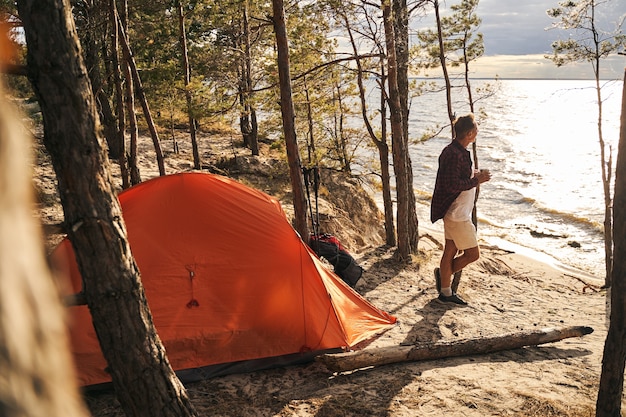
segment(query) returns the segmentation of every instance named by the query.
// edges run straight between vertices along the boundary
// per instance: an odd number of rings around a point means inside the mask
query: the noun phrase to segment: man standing
[[[478,132],[473,113],[456,119],[453,124],[455,136],[451,143],[444,148],[440,155],[435,187],[431,204],[431,221],[434,223],[440,219],[444,220],[445,245],[439,268],[435,268],[435,277],[439,294],[438,299],[444,302],[466,305],[467,303],[454,292],[451,287],[452,275],[478,259],[480,255],[475,224],[472,223],[471,216],[474,204],[476,189],[478,185],[491,179],[489,170],[473,171],[470,153],[466,148],[475,141]],[[457,256],[459,252],[463,253]]]

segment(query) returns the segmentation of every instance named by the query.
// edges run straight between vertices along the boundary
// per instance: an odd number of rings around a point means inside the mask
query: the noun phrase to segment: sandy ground
[[[441,251],[425,243],[421,260],[412,267],[400,269],[390,259],[391,251],[378,249],[361,254],[360,261],[367,271],[356,290],[379,307],[397,316],[399,323],[372,343],[370,347],[388,346],[493,336],[547,327],[590,326],[595,332],[586,336],[544,345],[485,355],[388,365],[340,373],[331,373],[320,363],[248,374],[227,376],[188,386],[189,391],[201,414],[227,416],[444,416],[592,416],[594,411],[605,335],[605,294],[563,273],[530,259],[492,249],[483,249],[483,260],[465,270],[459,291],[471,304],[467,307],[451,307],[436,300],[432,270]]]
[[[351,416],[590,416],[594,415],[604,342],[606,335],[605,304],[606,292],[600,289],[601,283],[518,254],[483,245],[481,259],[464,271],[458,292],[469,302],[469,306],[451,306],[437,301],[433,273],[441,254],[441,235],[431,234],[420,239],[420,252],[410,266],[401,267],[391,259],[394,250],[381,246],[348,247],[365,271],[355,290],[378,307],[396,316],[399,322],[365,348],[489,337],[550,327],[588,326],[594,329],[592,334],[548,344],[490,354],[417,362],[407,362],[337,373],[332,372],[318,362],[245,374],[229,375],[187,385],[187,390],[199,414],[205,416],[298,416],[302,417]],[[46,224],[61,222],[62,214],[55,203],[55,183],[52,171],[45,163],[46,157],[39,151],[36,183],[42,203],[38,213]],[[85,396],[94,416],[123,416],[113,394],[104,392]],[[192,165],[188,154],[171,155],[168,150],[168,140],[163,140],[168,172],[190,170]],[[141,170],[143,179],[158,175],[148,142],[141,142]],[[230,144],[225,148],[202,147],[203,160],[231,152]],[[53,244],[60,236],[51,236],[48,244]],[[212,143],[211,137],[204,137],[201,143]]]

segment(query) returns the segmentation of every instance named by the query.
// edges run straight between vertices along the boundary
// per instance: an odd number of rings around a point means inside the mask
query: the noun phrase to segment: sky
[[[470,69],[474,71],[473,77],[479,78],[553,78],[557,79],[580,78],[586,79],[593,78],[593,69],[590,63],[570,64],[559,68],[543,56],[552,52],[551,45],[556,39],[567,39],[567,34],[559,30],[548,30],[554,21],[545,13],[548,9],[558,6],[559,0],[480,0],[476,14],[483,20],[478,31],[484,33],[485,55],[471,64]],[[598,12],[598,22],[601,29],[613,31],[619,19],[626,15],[626,0],[609,0]],[[626,62],[626,56],[615,55],[601,61],[602,79],[623,79]],[[420,25],[431,24],[432,14],[421,19]],[[447,0],[441,5],[457,3],[461,0]],[[626,32],[626,24],[621,29]],[[442,15],[447,12],[442,9]]]

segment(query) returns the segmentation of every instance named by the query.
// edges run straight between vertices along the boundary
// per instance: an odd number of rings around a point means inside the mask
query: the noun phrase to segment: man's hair
[[[465,137],[470,131],[476,127],[476,124],[474,119],[474,115],[471,113],[464,116],[459,117],[453,122],[453,126],[455,134],[455,138],[457,139]]]

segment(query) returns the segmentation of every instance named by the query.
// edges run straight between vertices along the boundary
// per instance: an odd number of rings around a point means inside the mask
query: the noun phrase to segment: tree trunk
[[[246,97],[246,90],[244,77],[244,73],[243,62],[242,62],[238,71],[239,84],[238,89],[238,94],[240,110],[239,123],[240,129],[242,136],[244,146],[249,149],[251,148],[250,141],[250,135],[251,131],[250,122],[250,116],[248,112],[248,109]]]
[[[5,100],[5,95],[0,86],[0,248],[0,318],[0,370],[0,415],[8,417],[39,416],[60,417],[76,417],[89,416],[81,400],[70,354],[64,309],[60,302],[59,295],[46,262],[41,229],[31,212],[34,202],[31,179],[30,139],[24,136],[25,129],[16,122],[22,119]]]
[[[468,101],[471,113],[473,114],[475,110],[474,103],[473,94],[470,80],[469,59],[467,52],[467,37],[465,35],[463,43],[463,52],[464,74],[466,91],[468,95]],[[474,198],[474,203],[471,216],[472,222],[477,230],[478,228],[477,203],[480,193],[480,184],[476,186],[476,192]],[[479,170],[479,163],[476,140],[472,144],[472,152],[474,165],[474,169]]]
[[[125,81],[125,90],[126,112],[128,117],[130,134],[129,153],[128,161],[130,173],[131,186],[141,183],[141,179],[139,167],[137,163],[137,154],[138,132],[137,120],[135,107],[134,94],[134,85],[126,55],[125,53],[122,63]]]
[[[308,243],[309,233],[306,210],[306,199],[301,171],[301,164],[295,129],[295,114],[292,97],[289,57],[288,41],[285,23],[284,4],[282,0],[272,0],[273,10],[273,15],[272,19],[276,38],[278,59],[278,67],[280,90],[280,101],[284,133],[293,194],[294,214],[294,227],[304,241]]]
[[[122,182],[122,188],[126,189],[130,187],[130,175],[128,169],[126,154],[125,135],[125,114],[120,66],[119,61],[119,43],[118,28],[119,22],[116,3],[116,0],[109,0],[109,8],[111,28],[111,38],[112,42],[111,51],[114,81],[115,85],[118,128],[117,132],[118,138],[116,142],[119,147],[117,150],[118,162],[120,166]]]
[[[119,203],[114,192],[109,164],[100,130],[96,109],[73,21],[69,0],[19,0],[18,7],[24,28],[30,78],[42,109],[44,128],[44,141],[55,169],[68,232],[84,284],[85,296],[118,399],[127,416],[191,416],[195,413],[183,387],[170,366],[163,346],[156,332],[140,279],[140,275],[130,249]]]
[[[602,364],[602,369],[596,408],[596,417],[611,417],[620,415],[626,359],[626,315],[626,72],[625,70],[622,98],[620,136],[617,156],[613,215],[614,215],[613,229],[615,241],[611,293],[611,312],[609,329],[605,343]]]
[[[258,141],[258,126],[257,115],[255,107],[251,105],[250,107],[251,125],[251,132],[253,148],[252,153],[256,152],[256,156],[257,155],[259,154]]]
[[[451,92],[451,84],[449,75],[447,69],[444,41],[443,38],[442,27],[439,10],[439,0],[434,0],[434,7],[437,25],[437,31],[439,46],[439,57],[444,79],[446,90],[446,99],[447,109],[451,130],[451,138],[455,137],[453,126],[453,122],[455,117],[452,107]]]
[[[120,137],[117,126],[117,121],[111,105],[110,98],[104,90],[105,89],[100,88],[95,93],[98,103],[98,107],[101,120],[104,127],[103,132],[108,145],[110,158],[119,159],[120,155],[119,156],[120,142],[119,144]]]
[[[251,149],[252,155],[257,156],[259,155],[258,137],[258,130],[255,119],[256,117],[254,108],[251,101],[252,89],[252,81],[251,68],[252,64],[251,53],[251,46],[248,11],[248,0],[244,1],[243,21],[244,49],[244,72],[243,70],[245,93],[245,108],[244,110],[247,116],[249,129],[247,132],[247,145]]]
[[[369,119],[367,105],[365,87],[363,81],[363,76],[364,72],[357,45],[352,32],[349,18],[345,14],[340,17],[342,17],[350,39],[357,69],[357,83],[359,91],[362,118],[369,136],[372,141],[378,149],[379,159],[381,170],[381,178],[385,226],[385,243],[390,246],[396,246],[396,239],[393,212],[393,206],[391,195],[389,164],[389,148],[387,142],[386,98],[384,92],[385,78],[384,60],[380,58],[381,74],[381,80],[379,87],[381,92],[380,97],[380,116],[381,130],[380,139],[376,134],[372,125]]]
[[[184,74],[185,96],[186,96],[189,126],[189,130],[192,146],[194,169],[200,170],[201,166],[196,133],[196,121],[193,112],[192,94],[190,85],[191,81],[191,70],[188,57],[186,33],[185,23],[183,9],[181,0],[177,0],[177,7],[179,22],[179,41],[182,53],[182,62]]]
[[[325,354],[315,359],[324,364],[331,372],[338,372],[357,369],[372,366],[377,366],[403,362],[431,360],[454,357],[484,354],[554,342],[567,338],[578,337],[592,333],[593,329],[589,327],[577,326],[561,329],[547,329],[483,338],[469,339],[447,342],[428,343],[420,345],[392,346],[368,349],[352,352],[336,354]]]
[[[596,87],[598,115],[597,124],[600,152],[605,214],[603,223],[604,229],[605,265],[605,287],[610,288],[612,284],[613,245],[612,226],[612,219],[613,215],[612,210],[613,204],[611,194],[612,157],[610,153],[607,160],[605,149],[606,145],[603,136],[603,126],[602,122],[603,116],[603,108],[599,72],[596,71]],[[598,58],[596,69],[600,64]]]
[[[389,157],[389,147],[387,143],[382,141],[376,143],[379,154],[379,159],[381,163],[381,175],[382,189],[385,224],[385,243],[390,246],[394,246],[397,244],[393,214],[393,205],[390,181],[391,176],[389,166],[390,162]]]
[[[344,126],[345,112],[343,97],[340,82],[335,82],[335,88],[337,92],[335,100],[338,103],[336,115],[336,125],[335,134],[336,142],[335,146],[337,154],[337,158],[343,172],[349,175],[351,171],[350,161],[348,157],[347,148],[347,143]]]
[[[315,154],[315,138],[314,131],[313,110],[310,99],[309,89],[306,76],[303,76],[303,84],[305,95],[307,113],[308,133],[308,137],[309,139],[307,145],[308,164],[317,163],[317,157]]]
[[[409,193],[412,193],[412,187],[407,182],[408,177],[407,172],[408,167],[406,166],[408,159],[406,155],[408,153],[407,144],[403,134],[402,112],[398,88],[397,68],[395,38],[390,0],[383,0],[381,4],[383,15],[387,53],[389,97],[389,106],[391,114],[392,148],[394,171],[396,178],[397,208],[397,232],[398,248],[397,255],[400,261],[409,262],[411,251],[409,224]]]
[[[150,132],[154,147],[160,175],[166,175],[164,163],[163,155],[157,130],[149,108],[148,102],[143,87],[129,43],[123,28],[120,25],[120,36],[121,44],[131,72],[133,81],[134,81],[135,91],[140,101],[147,124]]]
[[[124,83],[125,91],[126,114],[128,118],[130,135],[128,162],[130,173],[131,186],[141,183],[140,171],[137,162],[138,130],[135,103],[135,89],[132,75],[130,69],[129,58],[124,48],[122,51],[122,68],[126,82]],[[121,33],[127,33],[128,23],[128,0],[121,0],[121,13],[118,17],[118,31]]]
[[[411,253],[417,254],[419,238],[419,223],[416,210],[416,204],[415,195],[413,189],[413,179],[412,164],[410,154],[408,147],[409,141],[409,79],[408,75],[409,61],[409,55],[408,10],[406,0],[393,0],[393,10],[397,68],[398,88],[400,104],[402,115],[403,139],[406,144],[406,167],[407,185],[409,189],[407,214],[409,241]]]
[[[111,158],[118,159],[120,146],[117,128],[117,122],[111,106],[110,99],[105,89],[106,84],[102,76],[101,67],[102,60],[98,52],[100,49],[104,50],[101,39],[105,36],[97,36],[100,34],[94,27],[103,27],[105,31],[108,30],[108,25],[102,23],[98,24],[92,19],[86,26],[86,33],[84,37],[85,59],[94,95],[97,99],[97,105],[101,121],[104,127],[103,132],[109,148],[109,155]],[[89,2],[88,14],[96,10],[98,6],[94,6],[93,2]]]
[[[386,76],[384,69],[384,63],[381,62],[382,71],[381,72],[381,82],[380,87],[381,91],[380,108],[381,132],[381,140],[376,142],[381,166],[381,177],[383,201],[385,224],[386,243],[390,246],[395,246],[397,243],[393,212],[393,205],[391,187],[390,181],[391,177],[390,171],[389,148],[387,141],[387,111],[386,100],[382,92],[384,88]]]

